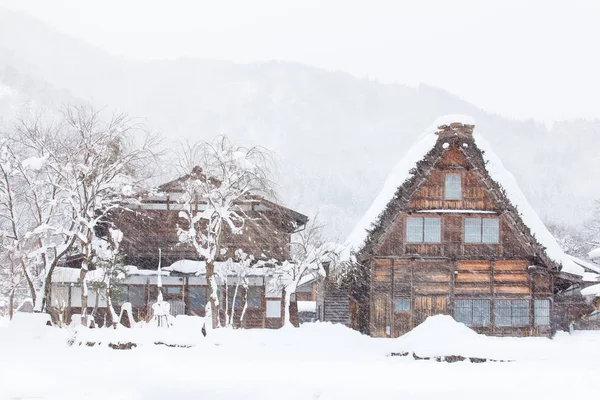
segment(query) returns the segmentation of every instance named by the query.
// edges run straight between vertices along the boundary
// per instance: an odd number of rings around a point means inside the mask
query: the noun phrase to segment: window
[[[133,307],[144,307],[146,304],[146,286],[129,286],[129,294],[128,298]]]
[[[395,299],[394,302],[394,311],[397,312],[406,312],[410,311],[411,307],[410,306],[410,299]]]
[[[262,288],[260,287],[250,287],[246,290],[248,290],[247,295],[247,302],[248,308],[258,309],[262,309]]]
[[[451,173],[453,174],[445,174],[445,199],[461,199],[462,195],[461,184],[461,174]]]
[[[267,300],[266,303],[266,317],[269,318],[281,318],[281,301],[279,300]]]
[[[182,287],[180,286],[168,286],[166,287],[165,287],[167,295],[168,294],[179,294],[179,296],[182,292]]]
[[[473,326],[490,326],[490,300],[485,299],[477,300],[456,300],[455,305],[455,317],[456,321]]]
[[[494,304],[494,311],[495,325],[499,327],[504,326],[525,326],[529,325],[529,301],[525,300],[496,300]]]
[[[206,305],[207,301],[207,286],[190,286],[188,290],[190,295],[190,306],[192,310],[204,309]]]
[[[406,225],[406,234],[407,242],[418,243],[424,242],[431,243],[437,243],[441,242],[441,218],[422,218],[408,217]]]
[[[534,300],[534,318],[535,326],[543,326],[550,325],[550,301],[547,299],[543,299],[539,300]]]
[[[464,218],[464,239],[465,243],[499,243],[499,220],[496,218]]]

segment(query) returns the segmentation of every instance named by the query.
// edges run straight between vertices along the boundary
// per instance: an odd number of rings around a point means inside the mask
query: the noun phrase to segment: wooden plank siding
[[[454,315],[454,302],[458,299],[490,299],[490,316],[493,321],[494,299],[528,300],[547,299],[552,296],[551,278],[547,273],[530,270],[528,260],[426,260],[391,258],[375,258],[373,267],[371,315],[371,335],[378,337],[397,337],[424,321],[426,317],[440,313]],[[528,329],[509,327],[496,327],[491,320],[490,326],[474,328],[480,332],[498,334],[525,335],[534,334],[532,325]],[[410,299],[411,311],[394,311],[394,303],[395,299]]]
[[[485,162],[472,137],[472,127],[463,126],[464,131],[455,130],[439,138],[432,150],[416,165],[411,178],[399,187],[369,234],[363,248],[358,252],[357,259],[364,265],[369,266],[371,271],[368,305],[369,315],[368,330],[371,335],[381,337],[396,337],[415,327],[428,316],[438,313],[456,316],[457,300],[465,300],[459,304],[462,320],[467,320],[463,313],[471,307],[471,327],[481,333],[497,335],[548,335],[551,330],[547,322],[536,324],[534,313],[535,300],[549,300],[551,308],[558,265],[547,257],[543,247],[537,242],[500,186],[493,181],[486,170]],[[498,219],[498,243],[483,243],[485,224],[481,224],[480,243],[465,242],[465,218]],[[407,241],[407,218],[440,218],[440,242],[419,242],[418,231],[412,230],[414,242]],[[460,198],[446,198],[446,177],[448,173],[460,175]],[[424,222],[421,240],[437,240],[437,234],[427,234]],[[475,322],[475,304],[478,304],[481,315]],[[524,304],[528,304],[528,324],[524,315]],[[457,193],[456,186],[452,186],[453,196]],[[484,314],[489,303],[489,315]],[[410,229],[418,229],[417,223]]]

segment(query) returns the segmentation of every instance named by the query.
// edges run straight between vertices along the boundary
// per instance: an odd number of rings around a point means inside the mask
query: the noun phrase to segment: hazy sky
[[[600,117],[600,1],[505,0],[493,1],[440,0],[388,1],[243,0],[237,1],[213,0],[0,0],[0,5],[28,12],[65,32],[101,47],[111,53],[141,59],[191,57],[213,58],[241,62],[276,60],[296,61],[333,70],[343,70],[358,76],[368,76],[382,81],[415,85],[421,82],[441,87],[487,110],[515,118],[533,117],[547,122],[574,117]]]

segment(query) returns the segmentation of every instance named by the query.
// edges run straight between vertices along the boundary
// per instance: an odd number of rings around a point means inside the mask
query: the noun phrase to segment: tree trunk
[[[247,309],[248,293],[248,283],[246,278],[244,278],[243,302],[243,307],[240,318],[240,327],[243,328],[244,326],[243,321],[244,323],[244,317]]]
[[[209,297],[209,303],[211,320],[213,329],[219,327],[218,303],[217,292],[217,287],[214,274],[214,261],[212,260],[206,263],[206,278],[210,294]]]
[[[88,289],[85,280],[87,273],[87,266],[82,266],[80,276],[80,284],[82,289],[81,292],[81,324],[87,327],[87,318],[88,296]]]
[[[9,320],[11,320],[13,319],[14,309],[14,296],[15,292],[16,291],[12,290],[10,295],[9,302]]]
[[[34,283],[29,274],[27,270],[27,268],[25,264],[21,259],[20,261],[21,267],[25,276],[32,299],[32,305],[34,306],[36,305],[36,301],[37,295],[35,288]]]
[[[284,292],[285,306],[285,313],[284,326],[294,327],[291,321],[291,313],[290,309],[291,305],[291,297],[295,292],[299,283],[299,279],[293,282],[285,288]]]

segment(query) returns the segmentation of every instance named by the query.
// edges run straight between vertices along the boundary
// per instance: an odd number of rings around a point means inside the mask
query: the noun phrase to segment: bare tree
[[[206,261],[206,277],[210,294],[206,309],[206,318],[211,320],[213,328],[219,327],[217,283],[215,277],[215,261],[226,253],[222,245],[223,234],[240,234],[247,219],[242,203],[253,195],[259,194],[273,196],[273,186],[269,176],[271,169],[271,155],[264,147],[246,147],[235,145],[225,136],[220,136],[211,142],[203,141],[191,146],[185,145],[182,156],[182,168],[188,177],[183,183],[183,194],[180,200],[184,207],[180,214],[186,223],[178,228],[181,241],[193,245],[199,258]]]
[[[285,316],[284,325],[291,326],[291,315],[290,311],[291,297],[302,283],[307,282],[314,278],[317,279],[325,275],[324,265],[329,265],[332,269],[338,261],[340,248],[337,244],[325,241],[323,231],[324,226],[315,220],[312,220],[305,229],[297,233],[292,237],[291,248],[291,252],[292,260],[284,262],[277,270],[279,274],[278,283],[283,290],[285,306],[284,314]]]
[[[80,278],[82,289],[82,322],[86,324],[87,302],[86,275],[94,258],[94,236],[99,223],[105,220],[108,214],[123,205],[124,201],[148,176],[148,165],[155,165],[156,149],[159,137],[149,134],[142,126],[123,114],[114,114],[105,120],[92,107],[68,107],[62,111],[59,124],[44,124],[40,118],[32,120],[20,120],[10,138],[5,140],[4,154],[11,159],[11,171],[3,174],[8,177],[2,185],[6,189],[11,183],[20,190],[6,193],[21,193],[16,204],[10,205],[11,196],[4,195],[4,214],[10,220],[17,222],[17,228],[12,229],[14,240],[19,245],[21,259],[34,260],[42,266],[37,278],[41,283],[40,294],[36,293],[32,277],[26,274],[37,310],[45,310],[50,304],[52,274],[60,259],[72,252],[81,252],[84,256]],[[24,240],[28,241],[27,253],[23,248]],[[22,215],[14,216],[18,210],[23,210]],[[24,266],[25,273],[31,269]]]

